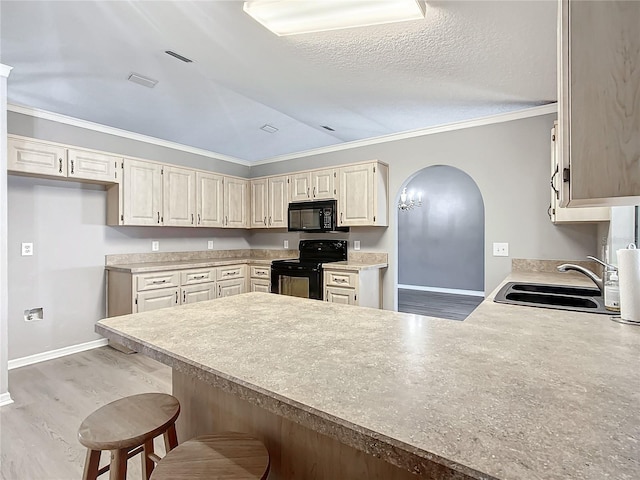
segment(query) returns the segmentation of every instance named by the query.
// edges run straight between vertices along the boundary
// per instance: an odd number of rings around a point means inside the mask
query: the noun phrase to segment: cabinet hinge
[[[287,179],[287,183],[289,184],[290,183],[290,179],[288,177]]]
[[[164,170],[162,166],[161,171],[161,175],[165,174],[164,173]]]
[[[138,305],[138,299],[136,296],[135,300],[135,304]]]
[[[334,171],[333,175],[335,179],[337,176],[337,175],[335,171]]]
[[[121,217],[121,221],[124,221],[124,216],[122,213]]]
[[[373,173],[377,172],[376,171],[376,167],[374,165],[373,169]]]
[[[375,224],[376,218],[376,216],[373,216],[373,220]]]
[[[121,168],[124,169],[124,160],[121,164]]]
[[[569,182],[570,180],[570,169],[568,168],[564,168],[563,171],[563,182]]]
[[[357,300],[357,295],[354,295],[354,301]]]

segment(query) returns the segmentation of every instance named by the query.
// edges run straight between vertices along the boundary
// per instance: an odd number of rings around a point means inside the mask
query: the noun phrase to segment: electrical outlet
[[[214,244],[213,240],[209,240],[207,243],[207,247],[210,251],[211,250],[214,248]]]
[[[38,321],[43,319],[43,308],[41,307],[37,307],[39,308],[36,308],[24,310],[24,318],[25,322]]]
[[[22,252],[22,256],[32,256],[33,254],[33,243],[22,243],[21,248]]]
[[[289,242],[288,240],[284,240],[283,245],[284,243],[284,248],[287,249],[289,248]]]
[[[152,251],[159,251],[159,241],[152,241]]]
[[[497,256],[508,257],[509,255],[509,244],[507,243],[493,243],[493,256]]]
[[[361,247],[360,246],[361,242],[358,240],[354,240],[353,247],[354,251],[359,251]]]

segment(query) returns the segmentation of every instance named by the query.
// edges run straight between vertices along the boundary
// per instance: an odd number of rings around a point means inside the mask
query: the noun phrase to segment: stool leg
[[[100,458],[101,451],[95,450],[87,449],[87,453],[85,461],[83,476],[83,480],[96,480],[98,475],[98,470]]]
[[[144,479],[149,480],[155,464],[153,460],[149,456],[154,454],[154,447],[153,438],[144,443],[143,450],[141,458],[142,462],[142,475]]]
[[[167,453],[178,445],[176,429],[173,423],[163,435],[164,439],[166,453]]]
[[[128,449],[122,449],[118,450],[111,450],[111,460],[109,472],[109,480],[126,480],[127,465],[128,455]]]

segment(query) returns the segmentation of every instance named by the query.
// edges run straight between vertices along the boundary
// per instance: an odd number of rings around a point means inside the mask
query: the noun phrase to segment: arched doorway
[[[402,185],[417,202],[420,192],[422,196],[422,206],[398,211],[398,311],[462,320],[484,299],[484,205],[481,193],[474,180],[463,171],[450,166],[437,165],[424,168]]]

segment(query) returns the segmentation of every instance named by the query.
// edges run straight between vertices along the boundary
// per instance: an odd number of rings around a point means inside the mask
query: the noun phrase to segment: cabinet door
[[[312,199],[334,199],[338,196],[336,195],[335,182],[336,172],[333,168],[328,170],[316,171],[311,171]]]
[[[166,308],[175,306],[179,304],[179,288],[166,288],[168,289],[163,289],[141,292],[137,294],[137,313],[160,309],[161,308]]]
[[[249,225],[248,218],[249,202],[248,181],[243,179],[232,177],[224,177],[224,227],[233,228],[247,228]]]
[[[182,304],[189,304],[204,301],[216,299],[216,289],[215,283],[211,282],[210,283],[206,283],[186,286],[182,287],[181,292],[182,292],[181,299]]]
[[[251,219],[250,226],[253,228],[266,228],[268,225],[268,180],[265,178],[259,179],[251,180]]]
[[[68,177],[77,179],[113,183],[119,183],[120,179],[117,173],[118,165],[122,160],[121,158],[95,152],[73,149],[67,149],[67,167]]]
[[[287,228],[288,202],[288,185],[286,176],[279,176],[277,177],[270,177],[268,180],[268,224],[269,228]]]
[[[219,175],[202,172],[196,172],[196,180],[197,186],[196,190],[197,214],[197,225],[204,227],[222,227],[224,218],[223,209],[223,176]]]
[[[356,305],[355,290],[347,288],[327,287],[325,289],[325,301],[333,303],[337,303],[351,305]]]
[[[340,177],[339,182],[340,193],[338,203],[339,216],[338,221],[340,226],[372,225],[374,221],[374,174],[372,166],[367,164],[339,168],[339,173]]]
[[[246,283],[244,278],[239,278],[237,279],[222,280],[217,282],[217,288],[218,290],[217,297],[220,298],[240,294],[246,292]]]
[[[266,280],[256,279],[251,279],[250,282],[250,291],[253,292],[259,292],[270,293],[270,281]]]
[[[8,150],[7,167],[8,171],[29,173],[60,177],[67,177],[66,148],[46,143],[35,142],[8,137]]]
[[[568,167],[566,187],[561,196],[561,206],[598,205],[635,205],[640,203],[640,176],[638,166],[640,155],[640,76],[638,72],[640,68],[640,36],[637,29],[640,24],[640,2],[628,1],[574,1],[562,0],[561,7],[559,67],[560,71],[559,113],[562,150],[560,173]]]
[[[303,172],[289,175],[290,202],[302,201],[306,201],[310,200],[311,188],[311,176],[309,172]]]
[[[168,166],[164,166],[162,175],[163,179],[163,211],[164,225],[169,226],[196,226],[195,210],[196,194],[196,183],[195,172],[192,170],[178,167]]]
[[[148,162],[128,159],[124,159],[123,184],[123,199],[124,225],[162,225],[163,221],[162,214],[162,170],[160,165]]]

